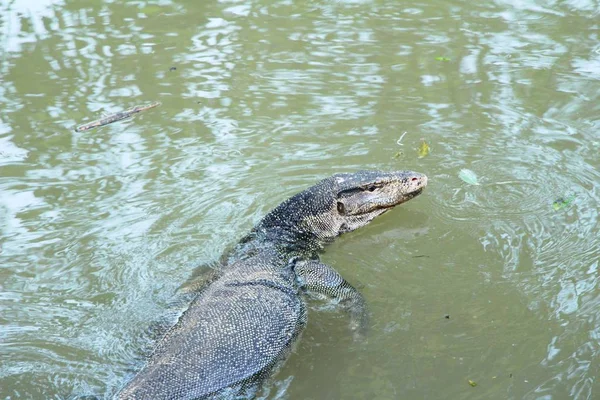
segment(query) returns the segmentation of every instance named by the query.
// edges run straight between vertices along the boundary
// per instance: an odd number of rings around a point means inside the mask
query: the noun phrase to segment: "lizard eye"
[[[374,190],[376,189],[375,185],[371,185],[366,189],[370,192],[376,191]]]
[[[344,214],[345,212],[345,207],[343,203],[341,202],[337,202],[337,210],[340,214]]]

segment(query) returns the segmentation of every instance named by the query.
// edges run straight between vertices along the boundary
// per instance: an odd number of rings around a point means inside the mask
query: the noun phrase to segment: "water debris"
[[[450,315],[449,314],[445,314],[444,318],[446,319],[450,319]]]
[[[144,111],[158,106],[162,104],[159,102],[155,102],[150,104],[137,106],[130,108],[129,109],[105,116],[102,118],[79,126],[75,128],[75,131],[80,132],[86,131],[93,128],[99,127],[125,119],[130,117],[134,114],[143,111]]]
[[[418,152],[418,158],[422,158],[428,155],[430,151],[430,148],[425,139],[421,138],[421,144],[419,145]]]
[[[573,195],[569,196],[566,198],[561,197],[555,200],[552,205],[554,210],[557,211],[570,205],[575,198],[575,197],[574,193]]]
[[[461,170],[458,175],[460,179],[467,183],[471,185],[479,185],[478,179],[476,174],[472,171],[468,169],[461,169]]]
[[[471,387],[476,387],[477,385],[478,384],[474,381],[469,379],[468,382]]]
[[[402,140],[407,133],[406,130],[395,143],[399,146],[403,146],[403,143],[401,143]],[[401,151],[397,151],[393,157],[395,159],[397,159],[403,155],[403,152]]]
[[[406,131],[405,131],[396,142],[397,145],[402,146],[404,145],[401,142],[404,137],[407,133]]]
[[[173,66],[169,68],[169,71],[173,71],[177,70],[177,68]]]
[[[446,57],[439,56],[434,58],[436,59],[434,60],[440,61],[447,62],[451,61],[451,59]]]

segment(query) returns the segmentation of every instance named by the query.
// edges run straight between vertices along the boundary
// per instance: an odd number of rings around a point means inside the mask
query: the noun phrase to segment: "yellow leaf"
[[[421,158],[422,158],[429,154],[430,150],[430,148],[426,141],[423,139],[421,139],[421,143],[418,149],[418,157]]]
[[[469,379],[468,382],[471,387],[476,387],[477,385],[477,383],[472,380]]]

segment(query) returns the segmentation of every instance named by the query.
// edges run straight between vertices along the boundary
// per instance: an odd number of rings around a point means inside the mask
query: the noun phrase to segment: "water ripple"
[[[283,391],[292,398],[318,397],[341,398],[592,398],[597,394],[598,308],[599,140],[598,42],[593,33],[600,10],[594,1],[555,2],[499,0],[480,4],[459,1],[404,4],[388,1],[263,2],[93,2],[78,6],[60,1],[0,2],[0,36],[3,42],[0,137],[0,327],[1,346],[0,397],[33,398],[113,393],[139,365],[151,342],[145,330],[164,315],[176,289],[197,265],[210,265],[274,205],[331,173],[365,168],[414,169],[427,173],[431,181],[424,195],[334,245],[323,257],[352,281],[360,283],[373,311],[372,340],[360,346],[345,342],[347,321],[337,313],[312,314],[305,340],[282,371]],[[148,101],[161,101],[161,107],[126,121],[87,132],[73,132],[74,125]],[[482,185],[470,186],[457,177],[463,167],[476,172]],[[431,154],[419,159],[415,151],[422,137],[431,145]],[[571,205],[554,211],[554,200],[574,195]],[[465,385],[466,378],[481,382],[475,391]],[[341,384],[332,385],[332,370]]]

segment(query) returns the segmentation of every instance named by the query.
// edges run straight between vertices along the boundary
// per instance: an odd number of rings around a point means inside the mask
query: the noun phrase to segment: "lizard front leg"
[[[369,317],[366,303],[362,295],[337,272],[331,267],[318,261],[312,260],[308,261],[302,260],[295,263],[293,267],[297,282],[302,290],[322,294],[339,301],[339,303],[346,310],[350,317],[350,328],[353,333],[355,341],[359,341],[365,338],[369,322]]]

